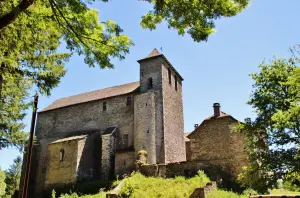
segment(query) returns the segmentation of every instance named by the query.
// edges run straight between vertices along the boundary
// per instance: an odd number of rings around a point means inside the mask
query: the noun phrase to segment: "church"
[[[138,61],[140,68],[140,77],[139,81],[58,99],[44,109],[38,112],[35,132],[36,141],[33,147],[30,175],[29,191],[32,197],[42,197],[45,191],[88,181],[99,180],[111,180],[129,174],[137,169],[136,161],[140,159],[138,155],[142,152],[147,154],[144,168],[153,168],[157,171],[150,176],[172,177],[182,175],[196,174],[198,170],[202,170],[216,166],[236,177],[248,162],[245,139],[242,134],[234,132],[233,128],[240,122],[234,117],[220,110],[220,103],[213,103],[213,114],[207,118],[200,124],[195,124],[194,129],[191,133],[184,133],[184,126],[182,92],[182,77],[163,54],[155,48],[148,56]]]
[[[80,94],[56,100],[44,109],[38,112],[36,130],[37,144],[34,146],[32,164],[35,168],[31,173],[34,186],[34,194],[40,194],[46,188],[52,188],[61,184],[69,184],[84,180],[99,179],[105,180],[131,173],[134,169],[138,151],[143,150],[147,151],[147,164],[164,164],[185,161],[186,155],[184,133],[183,105],[182,96],[182,85],[183,79],[165,56],[155,48],[147,57],[137,61],[140,65],[140,81]]]

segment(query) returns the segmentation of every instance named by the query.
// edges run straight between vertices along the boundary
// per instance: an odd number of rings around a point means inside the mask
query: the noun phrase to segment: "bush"
[[[300,192],[300,173],[298,172],[291,172],[289,173],[284,177],[283,188],[291,191],[296,191]]]
[[[214,191],[208,194],[208,198],[247,198],[249,197],[249,193],[248,195],[244,194],[241,195],[233,192],[221,190],[218,190]]]
[[[133,174],[128,178],[126,178],[119,194],[123,197],[130,197],[137,198],[142,197],[146,198],[167,197],[188,197],[191,195],[195,188],[205,186],[208,181],[209,183],[209,178],[205,175],[203,171],[199,171],[196,176],[188,179],[181,176],[175,178],[169,179],[146,177],[139,173]]]

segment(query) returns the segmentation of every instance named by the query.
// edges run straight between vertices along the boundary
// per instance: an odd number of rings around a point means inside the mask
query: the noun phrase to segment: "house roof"
[[[177,75],[181,80],[182,82],[184,79],[182,77],[173,66],[163,54],[162,54],[155,48],[147,57],[139,60],[136,62],[140,62],[139,63],[143,61],[148,60],[152,58],[158,57],[162,57],[169,65],[172,69]]]
[[[54,141],[48,144],[53,144],[63,142],[77,140],[83,139],[88,135],[81,135],[79,136],[74,136],[61,139]]]
[[[77,104],[93,101],[107,98],[126,94],[131,93],[135,91],[139,88],[140,84],[139,82],[134,82],[117,86],[102,89],[84,93],[59,99],[55,101],[51,104],[39,112],[43,112],[60,108]]]
[[[188,138],[197,131],[198,128],[204,125],[205,122],[207,121],[219,119],[229,117],[232,119],[237,121],[234,117],[229,114],[226,113],[221,111],[220,114],[221,115],[217,117],[214,115],[212,115],[203,120],[203,122],[195,129],[194,130],[194,131],[188,134],[187,137]]]

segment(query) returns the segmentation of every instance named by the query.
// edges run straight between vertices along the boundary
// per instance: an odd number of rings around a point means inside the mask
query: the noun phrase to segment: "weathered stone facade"
[[[233,127],[237,125],[238,121],[231,116],[223,112],[217,111],[214,115],[204,120],[192,133],[187,136],[190,140],[189,144],[190,150],[186,152],[188,152],[190,156],[190,161],[198,161],[196,160],[206,161],[212,164],[222,167],[235,176],[237,176],[241,171],[243,166],[247,165],[248,161],[248,156],[246,150],[246,143],[243,135],[239,133],[234,132]]]
[[[155,49],[147,58],[138,61],[140,65],[140,82],[136,82],[59,99],[38,113],[36,129],[36,134],[39,150],[35,152],[36,172],[32,176],[34,182],[34,193],[33,197],[42,197],[44,189],[54,185],[73,183],[85,180],[100,179],[104,180],[130,173],[135,169],[135,162],[138,150],[146,150],[148,154],[148,164],[165,163],[185,161],[185,146],[183,134],[182,78],[165,57]],[[60,161],[62,149],[64,153],[65,160]],[[85,138],[73,140],[74,136],[82,136]]]

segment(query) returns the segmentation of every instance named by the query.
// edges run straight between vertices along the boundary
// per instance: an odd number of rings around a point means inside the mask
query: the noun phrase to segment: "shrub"
[[[191,195],[195,188],[205,186],[208,181],[209,183],[209,178],[205,175],[203,171],[199,171],[196,176],[188,179],[181,176],[175,178],[169,179],[146,177],[139,173],[134,174],[124,180],[124,183],[119,194],[123,197],[131,197],[136,198],[143,197],[147,198],[166,197],[188,197]]]
[[[217,191],[214,191],[208,194],[208,198],[247,198],[250,196],[245,194],[241,195],[230,191],[219,190],[215,190]]]

